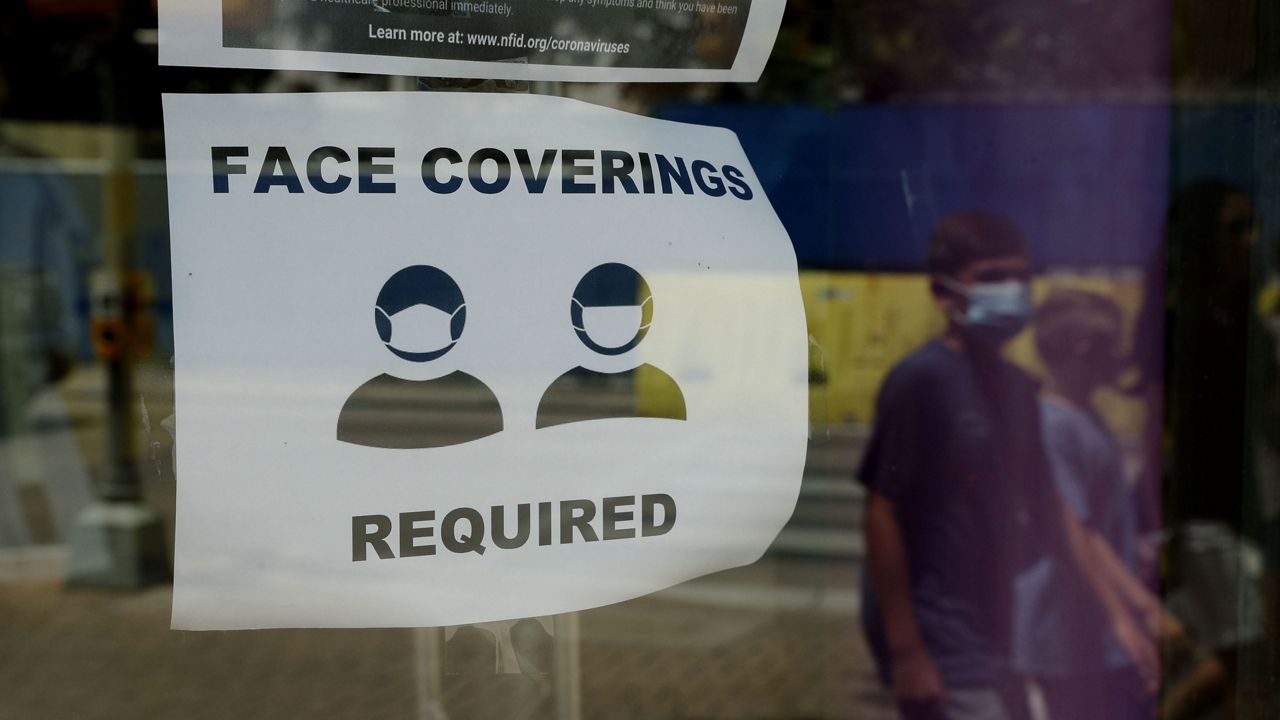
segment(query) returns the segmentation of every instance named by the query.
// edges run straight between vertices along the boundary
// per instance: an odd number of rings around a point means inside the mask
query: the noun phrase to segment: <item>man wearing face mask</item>
[[[927,262],[933,299],[948,320],[945,331],[899,363],[886,378],[877,401],[875,427],[857,477],[868,489],[864,525],[868,553],[864,586],[864,626],[884,681],[890,684],[904,719],[1001,720],[1025,716],[1025,691],[1009,670],[1014,578],[1035,559],[1046,554],[1077,558],[1063,510],[1054,493],[1041,435],[1036,380],[1002,358],[1001,348],[1025,327],[1032,312],[1029,257],[1021,232],[1010,220],[988,213],[964,211],[939,220],[930,239]],[[1120,604],[1108,595],[1107,606],[1119,613]]]
[[[337,440],[354,444],[382,448],[428,448],[458,444],[494,434],[504,429],[501,410],[495,395],[482,381],[467,373],[458,370],[431,380],[409,380],[383,373],[360,386],[345,402],[337,423]],[[413,363],[425,363],[440,359],[457,345],[466,323],[466,304],[460,289],[449,275],[433,266],[419,265],[401,269],[385,282],[374,307],[375,328],[386,349],[401,360]]]

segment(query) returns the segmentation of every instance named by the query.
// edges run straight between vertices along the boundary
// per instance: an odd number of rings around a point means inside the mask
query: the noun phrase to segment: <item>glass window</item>
[[[549,82],[159,66],[155,0],[10,0],[0,7],[0,648],[0,717],[843,718],[1261,718],[1276,714],[1280,619],[1280,257],[1277,246],[1280,131],[1276,8],[1254,0],[1102,3],[788,1],[764,74],[755,82]],[[620,603],[559,615],[433,628],[188,632],[169,630],[177,474],[175,315],[161,93],[347,93],[351,91],[557,95],[654,118],[734,130],[795,251],[807,334],[809,423],[805,471],[789,521],[759,560]],[[595,413],[581,397],[674,416],[671,388],[651,374],[636,381],[567,376],[550,414]],[[723,64],[733,20],[628,29],[709,65]],[[456,430],[476,421],[472,402],[441,405],[432,421]],[[251,18],[267,1],[223,0]],[[294,28],[321,43],[324,31],[302,17]]]

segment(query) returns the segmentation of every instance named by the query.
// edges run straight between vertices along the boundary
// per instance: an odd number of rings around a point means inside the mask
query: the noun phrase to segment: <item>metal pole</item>
[[[575,612],[554,615],[554,639],[555,645],[553,674],[555,678],[556,716],[558,720],[579,720],[582,716],[581,685],[580,634],[579,614]]]
[[[103,131],[106,170],[104,178],[103,228],[104,268],[95,275],[91,288],[92,298],[94,345],[106,368],[105,442],[106,465],[95,488],[97,501],[78,516],[70,533],[70,558],[67,583],[77,587],[137,588],[169,578],[169,565],[162,519],[158,513],[141,502],[142,492],[134,456],[134,399],[131,353],[142,339],[137,336],[139,313],[144,310],[141,278],[132,272],[136,261],[136,182],[134,174],[136,135],[130,124],[130,95],[124,85],[129,71],[109,64],[103,78],[106,119]],[[112,53],[117,62],[127,57],[132,37],[126,9],[117,24]]]

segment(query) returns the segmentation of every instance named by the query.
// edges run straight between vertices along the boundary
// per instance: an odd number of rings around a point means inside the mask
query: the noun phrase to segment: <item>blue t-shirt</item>
[[[874,430],[857,477],[863,484],[893,501],[906,549],[912,605],[923,639],[946,687],[992,686],[1008,667],[1014,577],[1049,547],[1062,545],[1061,523],[1041,440],[1036,380],[1002,359],[982,372],[969,356],[935,339],[896,365],[880,389]],[[886,681],[889,664],[880,617],[868,573],[864,573],[864,625]]]
[[[1110,632],[1110,626],[1102,606],[1068,557],[1045,555],[1018,579],[1015,613],[1014,658],[1018,671],[1038,675],[1078,674],[1122,667],[1131,663]],[[1130,569],[1135,569],[1137,560],[1138,528],[1137,507],[1126,481],[1120,449],[1100,418],[1091,412],[1049,397],[1041,400],[1043,434],[1057,492],[1067,507],[1084,524],[1101,535]]]

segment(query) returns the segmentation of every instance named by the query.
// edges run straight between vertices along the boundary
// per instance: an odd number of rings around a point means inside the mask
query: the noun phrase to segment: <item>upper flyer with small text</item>
[[[172,65],[332,71],[437,77],[630,82],[757,81],[771,51],[785,5],[784,0],[163,0],[159,1],[160,63]]]

